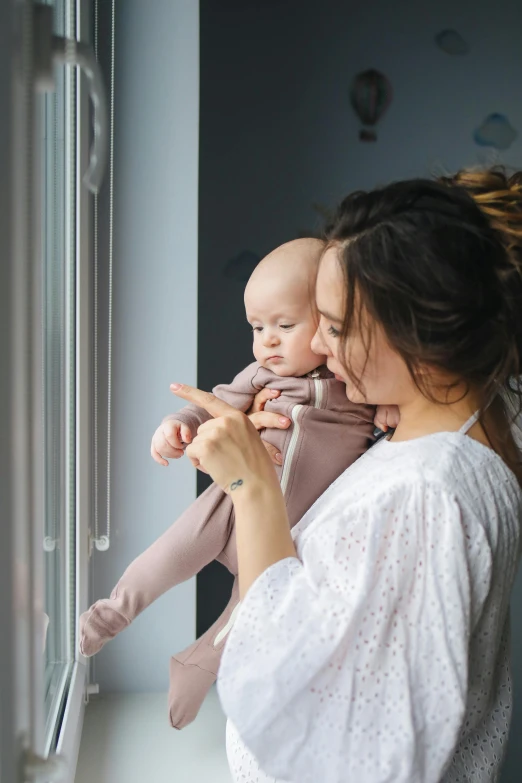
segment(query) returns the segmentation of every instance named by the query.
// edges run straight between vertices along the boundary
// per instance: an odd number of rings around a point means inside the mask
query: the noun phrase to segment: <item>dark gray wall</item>
[[[199,382],[208,387],[233,375],[250,357],[250,335],[244,319],[241,284],[223,278],[226,261],[246,247],[262,254],[318,221],[312,202],[332,205],[347,192],[396,179],[477,163],[485,151],[473,143],[472,132],[491,111],[505,112],[521,135],[502,159],[511,163],[522,162],[522,104],[519,81],[522,75],[522,4],[517,0],[504,0],[493,8],[489,0],[440,0],[360,3],[353,0],[308,0],[201,0],[201,64],[199,344]],[[376,144],[358,142],[359,122],[349,105],[348,92],[354,74],[372,66],[386,73],[394,86],[394,102],[379,126]],[[472,49],[467,57],[450,57],[435,46],[433,37],[445,27],[455,27],[468,41]]]

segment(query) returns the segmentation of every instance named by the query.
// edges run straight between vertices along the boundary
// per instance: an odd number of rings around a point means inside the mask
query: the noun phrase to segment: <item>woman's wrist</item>
[[[228,490],[234,506],[256,504],[263,504],[268,503],[271,505],[281,502],[285,505],[279,484],[275,477],[273,482],[264,480],[256,476],[246,476],[242,478],[240,477],[230,483]]]
[[[274,481],[268,480],[263,481],[254,476],[251,480],[245,479],[238,488],[230,491],[234,506],[235,517],[236,540],[238,556],[240,596],[242,600],[252,583],[268,568],[281,560],[291,557],[296,557],[296,551],[292,539],[287,511],[282,492],[275,476]]]
[[[232,489],[233,484],[240,481],[231,483],[229,493],[235,508],[236,524],[241,524],[243,520],[257,519],[259,515],[288,520],[283,494],[276,477],[272,483],[254,477],[244,479],[240,485]]]

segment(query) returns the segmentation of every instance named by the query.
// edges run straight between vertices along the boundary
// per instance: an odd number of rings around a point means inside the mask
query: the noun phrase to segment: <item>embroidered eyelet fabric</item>
[[[442,433],[402,443],[380,441],[339,477],[292,531],[298,557],[279,561],[260,575],[245,596],[225,647],[218,678],[218,691],[227,719],[227,753],[234,783],[490,783],[497,781],[506,746],[512,705],[509,657],[509,598],[519,558],[522,493],[513,474],[495,453],[461,433]]]

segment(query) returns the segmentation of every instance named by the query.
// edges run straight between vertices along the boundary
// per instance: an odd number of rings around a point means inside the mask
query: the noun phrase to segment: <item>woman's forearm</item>
[[[293,541],[283,496],[278,486],[274,487],[259,483],[259,485],[243,486],[231,493],[234,502],[239,575],[240,596],[242,600],[252,584],[268,567],[285,558],[297,556]]]

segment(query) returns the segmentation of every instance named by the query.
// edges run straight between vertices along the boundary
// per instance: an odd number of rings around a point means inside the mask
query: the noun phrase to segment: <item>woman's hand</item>
[[[256,429],[247,416],[211,394],[185,385],[171,384],[171,391],[179,397],[207,410],[214,418],[200,426],[196,438],[184,451],[194,465],[208,472],[216,483],[233,498],[236,490],[243,488],[265,487],[280,493],[279,483],[274,469],[263,443],[258,436]]]
[[[251,421],[257,430],[274,428],[285,429],[290,426],[290,419],[272,412],[264,412],[265,403],[280,396],[281,391],[265,388],[258,392],[250,409],[247,413]],[[276,447],[266,441],[262,441],[273,462],[278,465],[282,465],[282,456]]]

